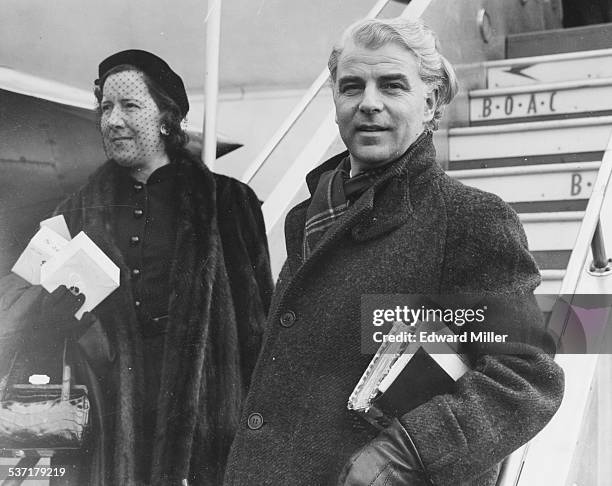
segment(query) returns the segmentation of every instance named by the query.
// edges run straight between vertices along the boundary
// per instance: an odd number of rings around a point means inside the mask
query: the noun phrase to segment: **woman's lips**
[[[111,138],[112,142],[118,142],[123,141],[130,140],[133,138],[131,137],[115,137]]]

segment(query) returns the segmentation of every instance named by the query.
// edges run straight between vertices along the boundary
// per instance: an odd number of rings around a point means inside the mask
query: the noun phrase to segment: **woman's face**
[[[109,76],[104,83],[101,104],[101,129],[104,147],[107,157],[114,159],[120,165],[137,170],[141,170],[151,166],[158,157],[165,154],[164,144],[160,134],[161,114],[144,81],[142,73],[135,71],[123,71]]]

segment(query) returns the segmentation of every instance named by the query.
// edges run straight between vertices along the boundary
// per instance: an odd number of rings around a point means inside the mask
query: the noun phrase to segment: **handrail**
[[[204,103],[205,105],[202,131],[204,139],[201,156],[202,161],[213,171],[215,167],[217,144],[217,133],[216,133],[218,113],[219,75],[219,65],[221,30],[221,22],[222,0],[208,0],[208,12],[205,19],[206,31],[206,51],[204,89],[205,96]]]
[[[262,207],[267,235],[272,234],[277,224],[280,223],[283,215],[304,182],[304,176],[312,167],[313,163],[320,159],[336,137],[334,118],[335,114],[332,109],[320,124],[318,128],[309,141],[280,179],[271,193],[266,198]],[[275,269],[273,261],[273,274]]]
[[[308,89],[301,99],[252,163],[246,170],[242,177],[242,182],[249,184],[275,149],[285,137],[296,122],[325,84],[330,76],[327,67],[325,67]],[[376,17],[391,0],[378,0],[372,9],[367,13],[366,18]]]

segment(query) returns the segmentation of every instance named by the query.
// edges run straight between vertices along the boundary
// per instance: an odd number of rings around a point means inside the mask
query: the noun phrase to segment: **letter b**
[[[572,174],[571,185],[571,196],[574,196],[580,194],[582,188],[581,185],[582,179],[582,175],[578,173],[574,173]]]
[[[492,102],[491,98],[487,97],[484,97],[483,99],[482,116],[484,118],[488,118],[491,114],[491,108]]]

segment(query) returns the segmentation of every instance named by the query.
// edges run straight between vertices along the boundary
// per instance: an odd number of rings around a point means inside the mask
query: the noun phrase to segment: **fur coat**
[[[133,305],[129,271],[112,237],[112,211],[118,167],[112,160],[102,166],[79,192],[60,205],[56,212],[64,215],[72,235],[84,231],[121,269],[121,286],[93,311],[100,323],[81,337],[77,378],[90,387],[93,403],[93,432],[86,456],[80,463],[78,484],[100,485],[137,484],[171,485],[186,479],[191,486],[220,484],[228,451],[237,427],[242,403],[259,350],[261,337],[272,288],[268,251],[260,203],[251,189],[236,180],[212,173],[198,161],[184,153],[171,161],[177,165],[178,219],[174,256],[170,274],[169,319],[162,360],[161,387],[157,403],[158,417],[154,437],[152,471],[142,471],[139,450],[143,435],[141,419],[144,392],[142,339]]]

